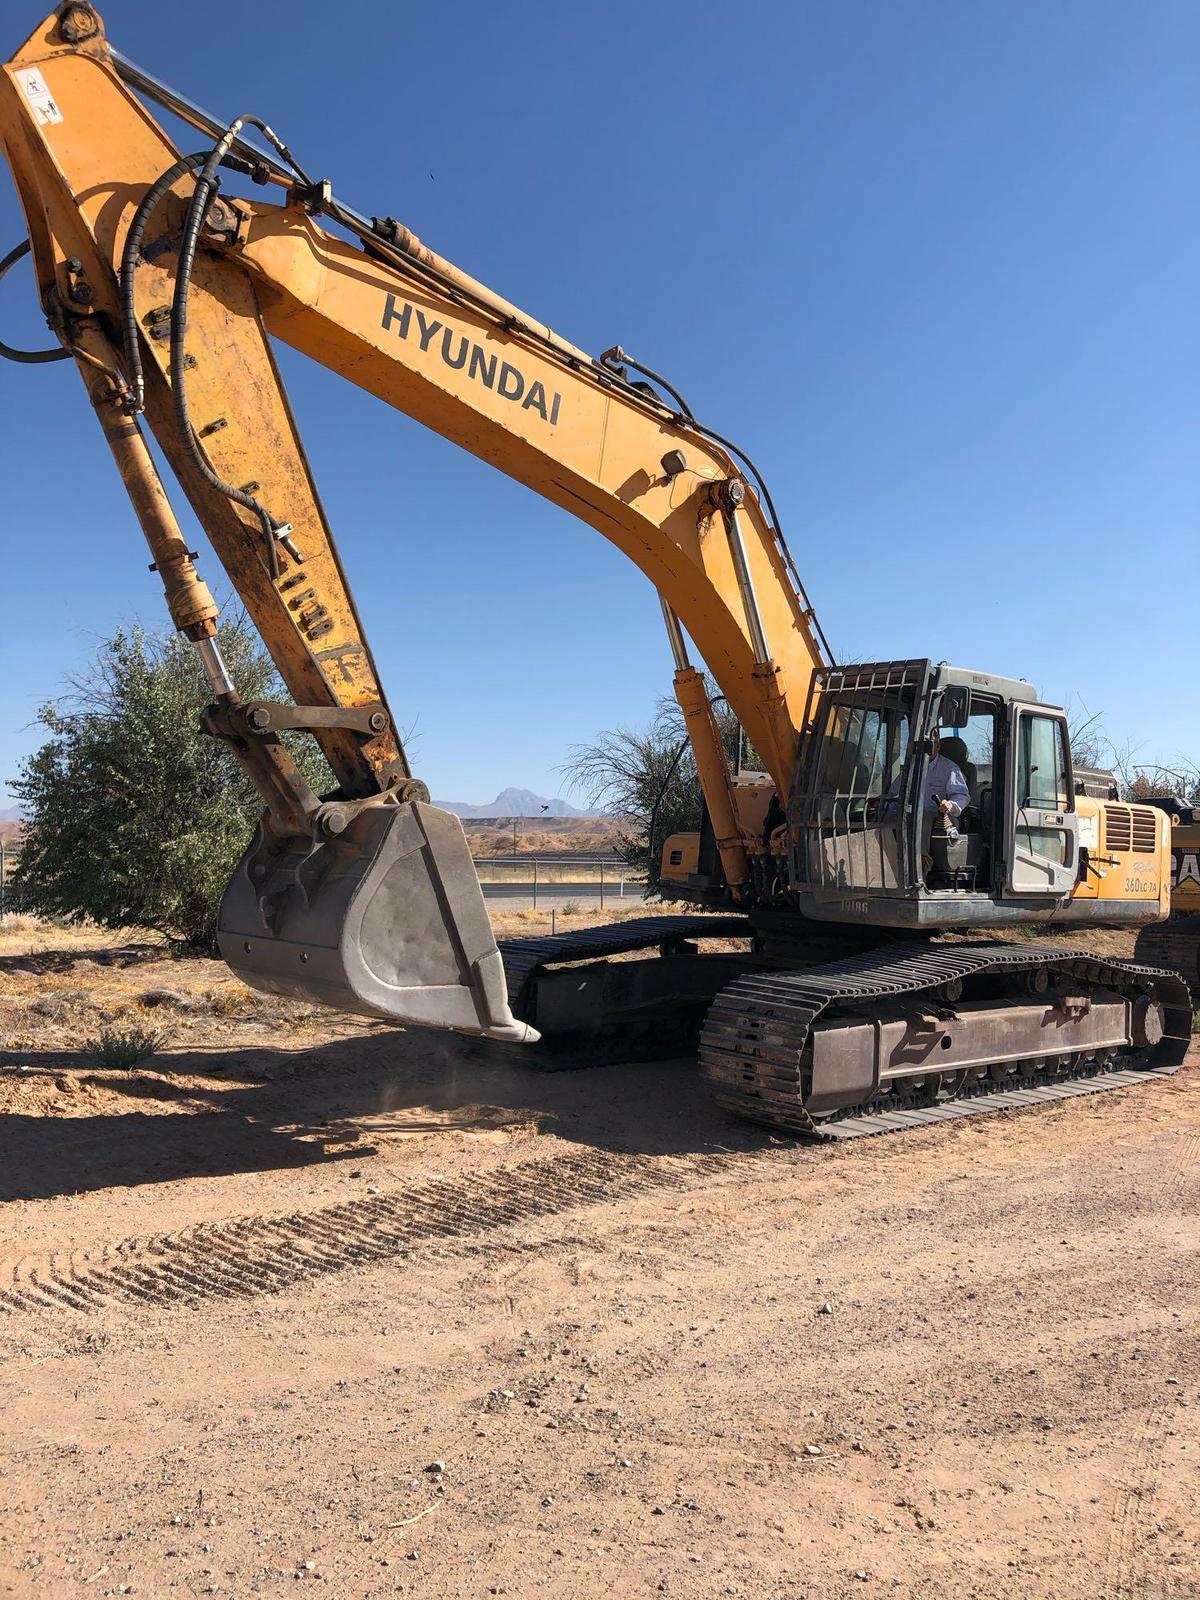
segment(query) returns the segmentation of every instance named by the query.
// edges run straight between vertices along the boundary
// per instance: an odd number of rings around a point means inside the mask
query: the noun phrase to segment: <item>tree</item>
[[[1113,772],[1123,799],[1138,801],[1150,796],[1173,795],[1190,804],[1200,803],[1200,763],[1182,755],[1163,761],[1146,759],[1131,740],[1120,747],[1107,736],[1099,713],[1090,713],[1079,703],[1070,700],[1067,705],[1070,744],[1075,765]]]
[[[1136,802],[1151,796],[1173,795],[1191,806],[1200,803],[1200,766],[1184,758],[1165,763],[1139,761],[1133,763],[1118,754],[1115,764],[1125,797]]]
[[[1066,705],[1068,721],[1068,737],[1073,762],[1076,767],[1105,770],[1109,749],[1105,736],[1100,712],[1092,713],[1081,703],[1071,698]]]
[[[211,697],[192,646],[177,634],[158,636],[136,627],[100,644],[86,673],[70,681],[68,694],[40,709],[39,718],[51,737],[25,764],[13,788],[23,805],[27,824],[12,887],[25,909],[74,921],[89,919],[105,926],[142,925],[201,946],[213,946],[219,898],[255,826],[262,805],[238,763],[220,740],[201,733],[198,716]],[[245,699],[280,697],[276,670],[244,616],[222,623],[216,638],[233,680]],[[331,774],[315,745],[299,734],[290,747],[307,779],[318,791],[331,787]]]
[[[1191,805],[1200,804],[1200,763],[1183,755],[1164,760],[1147,759],[1143,754],[1144,746],[1138,747],[1130,740],[1120,747],[1105,736],[1102,730],[1095,730],[1092,760],[1082,760],[1072,740],[1076,764],[1090,765],[1113,772],[1122,798],[1137,802],[1152,796],[1172,795]]]
[[[648,726],[640,730],[621,728],[602,731],[592,743],[574,747],[563,770],[570,784],[625,825],[615,844],[618,853],[630,866],[645,869],[651,893],[657,890],[662,845],[674,833],[698,830],[701,821],[702,793],[681,710],[673,698],[662,697]],[[731,766],[736,762],[739,733],[737,721],[722,697],[715,697],[714,711]],[[716,693],[709,683],[710,697]]]

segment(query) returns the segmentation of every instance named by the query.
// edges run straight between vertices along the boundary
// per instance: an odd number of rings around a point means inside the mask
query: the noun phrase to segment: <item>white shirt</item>
[[[927,770],[924,803],[924,815],[937,815],[939,809],[936,797],[950,802],[949,816],[956,819],[970,800],[969,790],[961,770],[949,757],[941,754],[930,759]]]

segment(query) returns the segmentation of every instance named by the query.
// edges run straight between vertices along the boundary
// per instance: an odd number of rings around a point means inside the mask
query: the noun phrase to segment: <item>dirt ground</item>
[[[706,1102],[690,1062],[536,1075],[498,1048],[350,1019],[253,995],[215,962],[175,960],[153,939],[12,925],[0,938],[0,1358],[0,1595],[447,1596],[908,1597],[1176,1600],[1200,1594],[1200,1304],[1200,1057],[1167,1082],[827,1149],[799,1146],[729,1120]],[[88,1042],[112,1020],[162,1031],[162,1052],[132,1072],[99,1069]]]

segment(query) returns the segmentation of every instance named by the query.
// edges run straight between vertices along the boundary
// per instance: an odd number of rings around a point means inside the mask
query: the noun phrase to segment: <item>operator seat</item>
[[[984,891],[990,887],[990,864],[991,818],[984,815],[990,810],[992,790],[987,786],[980,791],[978,766],[970,760],[967,745],[961,737],[952,736],[940,738],[940,751],[960,769],[968,789],[969,800],[958,822],[964,853],[964,873],[944,876],[940,882],[931,874],[930,885]]]
[[[962,738],[954,736],[940,738],[940,752],[955,764],[961,772],[967,785],[971,802],[978,802],[978,770],[976,765],[970,761],[967,746]]]

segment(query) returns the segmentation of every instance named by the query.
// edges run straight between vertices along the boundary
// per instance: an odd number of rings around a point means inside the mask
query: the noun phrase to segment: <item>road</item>
[[[536,909],[560,908],[567,902],[575,902],[582,908],[593,909],[601,904],[601,887],[597,879],[591,881],[538,884],[536,888]],[[529,882],[513,883],[482,883],[485,900],[503,902],[506,911],[534,908],[534,885]],[[603,887],[603,905],[639,903],[642,898],[642,884],[635,882],[625,881],[623,896],[619,882],[606,881]]]

